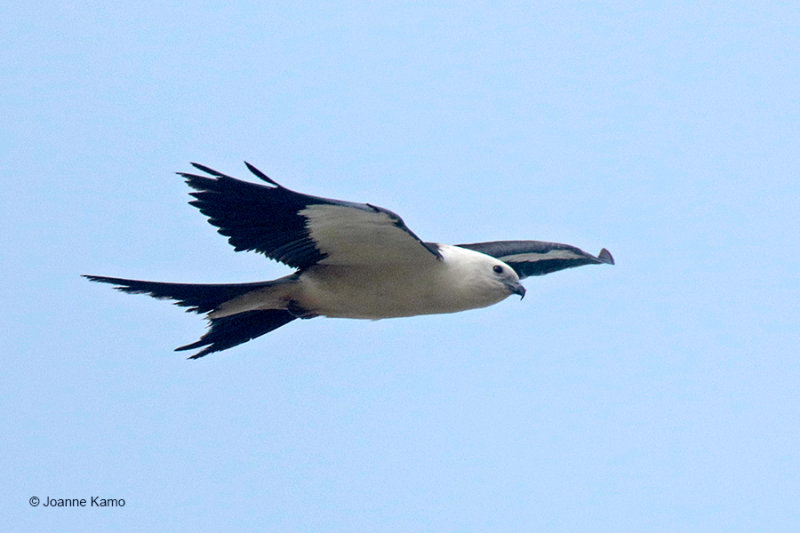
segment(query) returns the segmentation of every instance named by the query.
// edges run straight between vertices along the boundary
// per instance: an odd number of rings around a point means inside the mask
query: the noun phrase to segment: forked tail
[[[294,275],[272,281],[236,284],[189,284],[145,281],[90,275],[83,276],[92,281],[111,284],[120,291],[133,294],[146,294],[156,298],[174,300],[175,304],[187,308],[188,312],[211,313],[227,302],[248,293],[295,281]],[[267,309],[265,310],[251,310],[218,318],[209,318],[209,329],[197,342],[176,348],[176,352],[207,346],[189,359],[195,359],[213,352],[224,350],[245,342],[274,330],[294,320],[298,316],[285,309]]]

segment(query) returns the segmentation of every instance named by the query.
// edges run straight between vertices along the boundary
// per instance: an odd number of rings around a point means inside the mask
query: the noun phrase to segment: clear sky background
[[[791,2],[543,3],[271,2],[224,3],[9,3],[0,8],[2,86],[0,90],[2,325],[0,514],[9,531],[799,531],[800,518],[800,8]],[[162,301],[127,295],[78,277],[82,273],[183,282],[241,282],[278,278],[291,270],[256,254],[236,253],[188,202],[187,187],[175,174],[195,160],[247,180],[246,159],[290,188],[316,195],[374,203],[394,210],[425,240],[453,243],[503,239],[550,240],[614,253],[617,266],[588,266],[527,280],[528,297],[461,314],[378,321],[319,319],[296,323],[234,349],[193,362],[171,350],[202,335],[204,320]],[[122,509],[47,509],[28,505],[30,498],[125,498]]]

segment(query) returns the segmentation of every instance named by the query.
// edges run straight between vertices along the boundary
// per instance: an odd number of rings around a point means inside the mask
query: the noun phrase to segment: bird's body
[[[517,288],[519,279],[511,268],[505,267],[503,276],[492,271],[493,266],[502,266],[502,262],[477,252],[448,245],[438,245],[442,260],[431,258],[425,266],[410,262],[388,263],[373,265],[329,265],[321,264],[311,267],[299,276],[293,292],[290,288],[287,297],[297,302],[300,307],[315,315],[340,318],[381,319],[412,316],[426,314],[452,313],[492,305],[521,290]],[[481,275],[486,270],[497,276],[487,279]]]
[[[248,168],[272,187],[243,182],[195,163],[196,167],[214,177],[181,173],[196,191],[193,204],[201,210],[237,250],[255,250],[298,269],[294,274],[272,281],[243,284],[188,284],[153,282],[87,275],[90,280],[114,284],[122,291],[176,300],[177,304],[207,315],[212,327],[198,342],[177,349],[207,347],[192,358],[231,347],[268,332],[297,318],[325,317],[375,319],[455,312],[494,305],[512,294],[525,295],[519,278],[592,263],[614,263],[605,249],[596,257],[568,245],[536,241],[502,241],[454,246],[421,241],[394,212],[375,206],[308,196],[284,188],[248,164]]]

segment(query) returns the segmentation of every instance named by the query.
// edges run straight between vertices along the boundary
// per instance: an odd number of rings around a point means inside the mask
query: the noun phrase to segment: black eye
[[[498,274],[499,274],[503,273],[503,269],[501,266],[497,265],[496,265],[494,266],[493,267],[493,271]]]

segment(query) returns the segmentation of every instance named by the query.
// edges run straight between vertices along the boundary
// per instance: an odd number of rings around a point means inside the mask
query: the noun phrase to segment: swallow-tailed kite
[[[248,163],[249,170],[268,185],[245,182],[199,164],[192,165],[207,176],[178,172],[194,190],[192,202],[237,250],[253,250],[296,269],[294,273],[276,280],[239,284],[190,284],[144,281],[90,275],[84,276],[93,281],[114,284],[120,291],[171,299],[188,310],[205,314],[211,327],[199,340],[175,350],[201,349],[192,359],[239,345],[299,318],[306,319],[318,316],[373,319],[455,312],[494,305],[512,294],[526,295],[519,279],[588,264],[615,264],[611,254],[604,248],[596,257],[570,245],[539,241],[501,241],[454,245],[425,242],[415,235],[397,214],[382,207],[311,196],[285,188]]]

